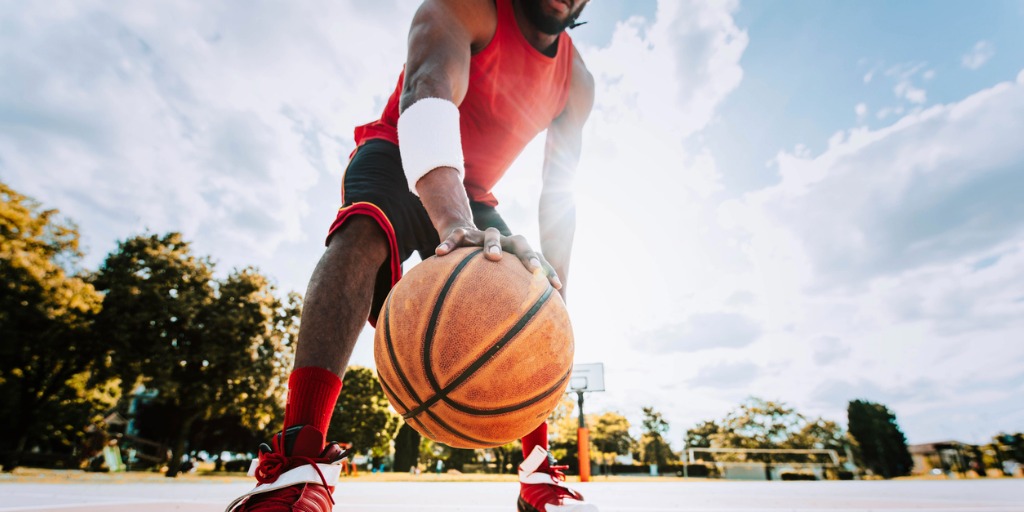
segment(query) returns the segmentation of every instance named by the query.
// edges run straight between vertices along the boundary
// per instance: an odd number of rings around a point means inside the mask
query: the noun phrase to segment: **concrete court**
[[[690,481],[666,482],[596,482],[574,485],[605,512],[716,511],[907,511],[1024,512],[1024,479],[944,481],[758,482]],[[0,483],[0,511],[120,512],[135,511],[163,512],[178,511],[219,512],[234,497],[248,489],[248,483],[168,483],[43,484],[17,483]],[[518,486],[512,482],[362,482],[343,482],[335,493],[336,511],[403,512],[412,511],[514,511]]]

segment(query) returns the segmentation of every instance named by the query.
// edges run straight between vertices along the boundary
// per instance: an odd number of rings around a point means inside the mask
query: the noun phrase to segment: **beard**
[[[576,1],[570,0],[570,13],[565,20],[561,20],[544,12],[541,3],[545,0],[519,0],[523,7],[523,11],[529,22],[542,32],[549,35],[558,35],[566,29],[574,26],[576,20],[584,8],[582,6],[573,13],[572,9]]]

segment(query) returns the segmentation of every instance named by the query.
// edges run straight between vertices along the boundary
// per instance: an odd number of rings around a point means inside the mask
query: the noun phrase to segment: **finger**
[[[501,236],[500,232],[495,228],[491,227],[483,232],[484,239],[483,241],[483,245],[487,259],[494,261],[498,261],[502,258]]]
[[[464,228],[457,228],[450,233],[446,238],[435,250],[435,254],[438,256],[446,255],[456,248],[462,246],[467,235],[467,230]]]
[[[534,251],[524,237],[520,235],[516,235],[511,237],[505,237],[503,240],[504,249],[516,255],[527,269],[531,271],[544,271],[541,261],[540,255]]]
[[[553,266],[545,259],[543,255],[538,253],[537,255],[540,261],[540,263],[552,286],[557,290],[561,290],[562,284]]]

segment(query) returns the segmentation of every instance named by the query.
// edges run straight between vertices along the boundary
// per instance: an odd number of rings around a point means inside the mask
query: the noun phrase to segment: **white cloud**
[[[690,382],[693,387],[707,387],[719,389],[747,388],[756,378],[761,371],[758,366],[750,362],[726,362],[720,364],[704,366]]]
[[[897,98],[903,99],[916,104],[924,104],[927,100],[927,94],[924,89],[914,84],[919,74],[922,79],[927,81],[934,76],[934,70],[925,70],[926,63],[905,63],[892,66],[886,70],[885,75],[894,79],[896,83],[892,89]]]
[[[978,385],[978,391],[963,391],[955,382],[977,382],[977,376],[994,371],[1018,376],[1024,348],[1005,340],[1018,338],[1024,326],[1024,301],[1017,279],[1024,270],[1024,206],[1016,191],[1024,189],[1024,151],[1016,134],[1024,132],[1024,83],[1005,82],[958,101],[914,112],[879,130],[856,128],[835,139],[821,155],[781,152],[776,159],[781,182],[721,206],[722,224],[737,229],[743,249],[757,268],[757,280],[782,275],[757,292],[759,302],[750,314],[759,319],[769,304],[792,302],[792,308],[772,308],[773,325],[789,325],[788,329],[765,328],[760,340],[743,352],[781,370],[761,375],[757,387],[774,390],[796,403],[840,418],[845,399],[864,398],[885,402],[900,412],[912,438],[922,441],[952,434],[934,425],[935,419],[971,409],[992,410],[999,401],[1013,400],[1016,387]],[[1012,426],[1013,422],[966,418],[957,430],[961,437],[981,440],[994,423]],[[985,355],[1000,353],[999,363]]]
[[[991,42],[982,40],[978,42],[972,47],[971,51],[963,55],[961,59],[962,66],[968,69],[974,70],[978,69],[988,62],[995,54],[995,48]]]
[[[866,116],[868,111],[866,103],[858,103],[854,109],[858,119],[862,118]]]
[[[351,127],[376,115],[374,101],[349,102],[347,97],[379,98],[392,87],[402,59],[402,38],[377,38],[407,17],[408,7],[375,14],[353,3],[277,5],[238,2],[200,8],[199,4],[138,5],[79,2],[71,4],[18,6],[17,23],[5,24],[2,47],[18,50],[0,53],[0,65],[9,79],[0,84],[0,100],[15,105],[4,116],[0,147],[5,175],[20,189],[55,205],[87,227],[84,237],[93,241],[96,259],[112,247],[112,241],[143,229],[184,231],[197,245],[231,265],[245,264],[254,254],[268,257],[285,244],[321,238],[310,231],[308,218],[324,231],[333,205],[309,200],[337,197],[337,185],[329,194],[314,195],[317,183],[337,183],[350,142]],[[354,45],[360,38],[378,41],[373,45]],[[346,20],[357,13],[363,16],[357,25]]]

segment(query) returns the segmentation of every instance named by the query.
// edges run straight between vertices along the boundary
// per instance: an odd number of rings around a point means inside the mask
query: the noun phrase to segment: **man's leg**
[[[546,451],[548,448],[548,430],[546,421],[544,421],[533,431],[525,436],[521,440],[522,448],[524,459],[532,453],[535,446],[539,446]]]
[[[341,386],[341,380],[359,334],[369,314],[377,272],[388,257],[389,249],[386,235],[372,218],[354,214],[331,238],[329,245],[315,268],[307,289],[299,335],[294,369],[289,381],[289,390],[285,418],[285,428],[297,425],[312,425],[322,433],[326,432]]]

